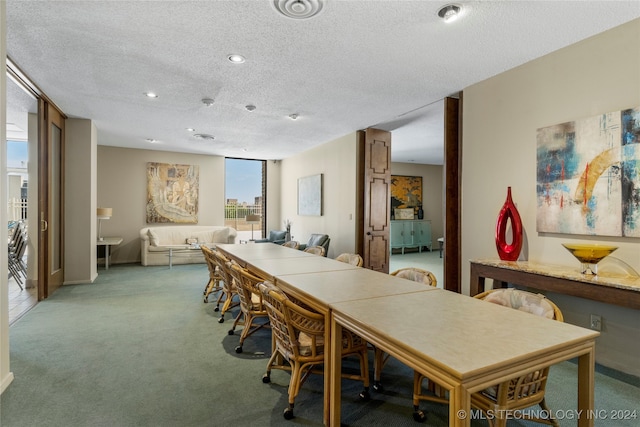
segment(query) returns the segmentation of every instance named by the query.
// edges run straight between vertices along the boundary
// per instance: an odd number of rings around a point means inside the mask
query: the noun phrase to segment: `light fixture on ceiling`
[[[190,128],[186,128],[186,131],[191,132],[193,132],[197,129],[192,128],[188,127]]]
[[[244,63],[246,59],[245,58],[244,56],[237,54],[232,54],[227,56],[228,59],[231,63],[238,64]]]
[[[299,116],[297,113],[294,113],[289,115],[289,118],[293,120],[297,120]]]
[[[257,108],[255,107],[257,106],[253,105],[250,104],[245,106],[245,109],[250,112],[254,111]]]
[[[324,5],[322,0],[273,0],[273,4],[276,10],[283,15],[289,18],[298,19],[307,19],[317,15],[322,11]]]
[[[206,106],[209,107],[213,105],[214,104],[214,100],[210,98],[204,98],[200,101]]]
[[[212,135],[208,134],[194,134],[193,136],[198,139],[207,140],[213,140],[216,138]]]
[[[144,95],[150,98],[158,98],[158,95],[156,93],[152,92],[144,92]]]
[[[461,10],[461,6],[455,4],[451,4],[443,7],[438,11],[438,16],[442,18],[445,23],[450,23],[456,20],[460,16]]]
[[[158,140],[151,138],[147,138],[146,141],[150,143],[157,143],[158,141]]]

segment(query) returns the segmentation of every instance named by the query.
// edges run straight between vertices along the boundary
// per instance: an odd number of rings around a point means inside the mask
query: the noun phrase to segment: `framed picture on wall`
[[[393,213],[395,209],[402,209],[413,208],[417,212],[418,208],[422,206],[422,176],[411,176],[391,175],[391,208]]]
[[[298,179],[298,215],[318,216],[322,216],[322,174],[319,174],[301,178]]]

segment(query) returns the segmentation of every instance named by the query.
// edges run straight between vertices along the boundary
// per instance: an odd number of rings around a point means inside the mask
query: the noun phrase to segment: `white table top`
[[[335,315],[349,319],[350,324],[364,325],[367,329],[384,338],[391,346],[402,349],[409,354],[417,354],[432,365],[439,366],[452,376],[461,380],[492,370],[506,370],[508,365],[533,359],[543,353],[552,353],[555,348],[564,348],[574,342],[581,342],[598,337],[598,332],[523,312],[441,289],[434,291],[394,295],[385,297],[334,303],[331,307]]]
[[[277,275],[275,282],[287,291],[299,297],[303,296],[307,299],[314,299],[321,304],[327,305],[338,302],[400,294],[436,290],[434,287],[363,268],[357,268],[329,271],[313,274],[287,274]]]
[[[118,245],[123,242],[123,238],[121,237],[103,237],[103,240],[97,240],[96,243],[98,245],[110,245],[108,246],[114,245]]]
[[[298,250],[271,243],[254,243],[250,244],[217,244],[216,248],[238,259],[248,262],[259,259],[288,258],[303,258],[317,256],[315,255]]]
[[[362,267],[358,267],[321,256],[316,255],[306,254],[310,256],[290,258],[246,259],[247,263],[247,268],[261,277],[271,280],[280,275],[295,274],[308,274],[340,270],[348,270],[359,269]]]

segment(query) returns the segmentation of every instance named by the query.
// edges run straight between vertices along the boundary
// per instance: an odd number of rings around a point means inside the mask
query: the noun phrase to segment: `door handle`
[[[41,230],[42,232],[46,232],[48,229],[48,222],[45,220],[41,220]]]
[[[371,232],[368,232],[365,234],[370,235],[371,235]]]

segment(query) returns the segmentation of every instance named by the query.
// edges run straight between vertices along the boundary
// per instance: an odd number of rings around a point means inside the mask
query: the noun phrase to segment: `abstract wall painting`
[[[409,176],[391,175],[391,208],[394,209],[414,208],[416,209],[422,205],[422,176]]]
[[[199,169],[199,165],[185,165],[148,162],[147,167],[147,190],[146,223],[185,223],[198,224],[198,219]]]
[[[606,236],[640,237],[640,106],[538,129],[537,136],[537,232]]]
[[[317,216],[322,216],[322,174],[319,174],[301,178],[298,179],[298,215]]]

